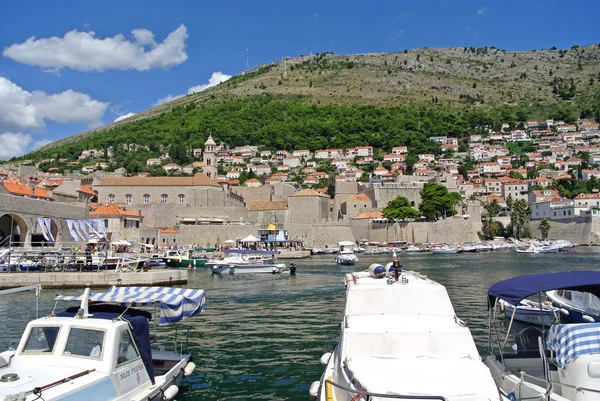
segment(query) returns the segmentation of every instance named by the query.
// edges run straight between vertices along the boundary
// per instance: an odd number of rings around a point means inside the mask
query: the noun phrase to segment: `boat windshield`
[[[80,328],[71,328],[69,334],[65,348],[64,355],[90,358],[95,359],[102,359],[102,353],[105,333],[104,330]]]
[[[29,336],[22,352],[25,353],[45,353],[52,354],[60,328],[59,326],[33,326]]]

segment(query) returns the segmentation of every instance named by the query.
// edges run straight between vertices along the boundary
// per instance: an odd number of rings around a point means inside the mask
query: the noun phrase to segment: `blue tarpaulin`
[[[491,286],[488,291],[488,307],[494,306],[497,298],[502,299],[516,306],[522,300],[530,296],[535,294],[552,290],[564,289],[587,292],[600,297],[600,271],[574,271],[568,272],[538,274],[515,277],[498,282]]]

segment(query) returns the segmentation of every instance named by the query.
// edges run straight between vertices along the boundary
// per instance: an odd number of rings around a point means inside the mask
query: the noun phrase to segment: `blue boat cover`
[[[203,311],[205,307],[205,300],[206,296],[203,290],[194,289],[159,287],[121,287],[111,286],[107,292],[94,294],[90,293],[89,298],[89,302],[98,302],[117,303],[123,305],[135,306],[151,304],[158,304],[160,308],[160,316],[159,325],[165,325],[171,324],[195,315]],[[81,301],[81,296],[64,296],[58,295],[55,300],[74,301]]]
[[[227,254],[247,254],[268,255],[273,255],[279,252],[274,251],[266,250],[259,250],[239,249],[229,249],[225,250],[226,255]]]
[[[559,366],[564,369],[571,360],[579,356],[600,353],[600,323],[581,323],[579,324],[558,324],[551,326],[547,336],[547,345],[555,354],[556,360]]]
[[[600,271],[574,271],[572,272],[549,273],[520,276],[508,279],[498,282],[491,286],[488,291],[488,307],[492,307],[495,303],[497,298],[502,299],[516,306],[523,299],[535,294],[552,290],[565,289],[587,292],[600,297]]]

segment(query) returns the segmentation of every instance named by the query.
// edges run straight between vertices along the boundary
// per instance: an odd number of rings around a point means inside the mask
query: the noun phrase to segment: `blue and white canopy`
[[[106,293],[100,293],[90,294],[89,301],[94,302],[117,303],[126,306],[136,306],[152,304],[158,304],[160,307],[160,320],[158,324],[165,325],[171,324],[195,315],[203,311],[205,307],[205,301],[206,295],[204,290],[179,288],[159,287],[120,287],[112,286]],[[81,296],[64,296],[58,295],[55,300],[74,301],[81,301]]]

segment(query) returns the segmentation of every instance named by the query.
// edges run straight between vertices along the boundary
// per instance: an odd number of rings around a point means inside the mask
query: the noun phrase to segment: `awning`
[[[166,325],[171,324],[195,315],[203,311],[205,307],[205,294],[204,290],[196,289],[174,288],[162,287],[120,287],[112,286],[107,292],[101,293],[89,294],[89,302],[103,302],[134,306],[153,304],[159,304],[160,308],[160,325]],[[81,301],[81,296],[64,296],[58,295],[55,300],[74,301]]]
[[[260,239],[251,235],[248,236],[238,241],[241,242],[260,242]]]
[[[226,244],[235,244],[236,242],[237,241],[233,240],[230,239],[223,242]]]
[[[498,282],[491,286],[488,291],[488,307],[493,306],[498,298],[506,301],[516,306],[522,300],[530,296],[535,294],[552,290],[564,289],[587,292],[600,297],[600,271],[575,271],[569,272],[538,274],[522,276],[512,278]]]

